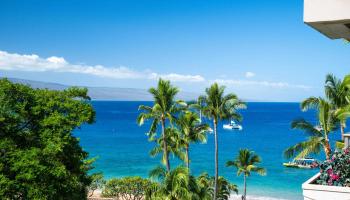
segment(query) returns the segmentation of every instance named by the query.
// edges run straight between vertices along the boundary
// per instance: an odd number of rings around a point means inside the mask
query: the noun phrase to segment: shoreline
[[[247,195],[247,200],[288,200],[288,199],[272,197],[268,196],[251,195]],[[116,198],[105,198],[101,197],[102,190],[100,189],[98,189],[94,191],[94,196],[93,194],[90,198],[89,195],[91,193],[88,193],[88,200],[111,200]],[[231,194],[229,198],[229,200],[240,200],[242,199],[240,194]]]

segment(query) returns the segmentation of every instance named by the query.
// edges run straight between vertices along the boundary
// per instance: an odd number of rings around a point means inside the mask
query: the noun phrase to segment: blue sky
[[[322,95],[322,86],[326,73],[332,73],[342,77],[350,72],[350,46],[339,40],[330,40],[303,23],[303,0],[288,1],[272,0],[268,1],[254,0],[249,1],[243,0],[138,0],[100,1],[56,0],[46,1],[30,0],[24,1],[0,0],[0,76],[4,76],[74,85],[143,88],[147,88],[154,85],[159,77],[170,79],[183,90],[200,93],[214,81],[227,85],[227,90],[236,93],[244,99],[272,101],[298,101],[311,95]]]

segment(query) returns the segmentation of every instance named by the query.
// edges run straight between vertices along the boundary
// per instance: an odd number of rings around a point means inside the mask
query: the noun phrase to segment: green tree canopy
[[[79,140],[72,135],[72,131],[85,123],[94,123],[95,112],[89,102],[90,98],[87,95],[87,89],[82,89],[73,87],[62,91],[54,91],[46,89],[33,89],[28,86],[20,84],[14,84],[4,78],[0,82],[0,195],[1,199],[86,199],[86,188],[91,183],[91,178],[87,173],[91,166],[91,160],[86,160],[89,154],[83,150],[79,144]]]

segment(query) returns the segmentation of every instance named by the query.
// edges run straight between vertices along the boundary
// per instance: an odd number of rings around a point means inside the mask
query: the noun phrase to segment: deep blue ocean
[[[247,191],[248,195],[271,197],[296,200],[302,198],[301,184],[317,172],[317,170],[293,169],[283,167],[282,163],[286,161],[283,157],[283,150],[296,143],[305,139],[306,135],[299,131],[291,130],[290,126],[291,120],[302,117],[315,123],[316,116],[314,112],[301,112],[298,103],[248,103],[248,109],[241,111],[244,118],[242,123],[243,131],[230,131],[222,129],[222,123],[218,126],[219,142],[219,173],[237,185],[242,187],[243,177],[237,177],[235,169],[225,167],[226,160],[234,160],[239,148],[248,148],[254,151],[263,158],[262,166],[267,169],[267,176],[252,175],[249,179]],[[139,128],[135,120],[138,114],[138,106],[142,104],[151,105],[151,102],[127,102],[105,101],[93,101],[92,103],[96,111],[96,123],[89,125],[85,125],[75,132],[85,150],[89,152],[91,157],[98,157],[95,166],[95,171],[100,171],[104,173],[105,178],[129,176],[137,176],[148,177],[149,171],[160,164],[160,159],[150,157],[149,152],[155,143],[149,143],[145,134],[148,130],[149,122]],[[191,170],[196,175],[206,171],[210,174],[214,174],[214,146],[213,135],[209,134],[207,144],[195,144],[191,146]],[[171,164],[173,168],[179,162],[173,159]]]

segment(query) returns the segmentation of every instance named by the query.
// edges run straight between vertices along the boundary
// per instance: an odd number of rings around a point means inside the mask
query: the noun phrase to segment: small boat
[[[237,124],[236,124],[234,120],[231,120],[230,124],[224,124],[223,127],[224,129],[235,130],[242,130],[243,128],[241,125]]]
[[[211,135],[213,133],[213,129],[212,128],[208,128],[210,129],[206,132],[209,132]]]
[[[313,127],[318,131],[323,131],[323,129],[321,125],[317,125]]]
[[[304,158],[300,159],[295,159],[292,161],[287,163],[283,163],[284,166],[286,167],[293,168],[310,169],[318,168],[319,167],[319,163],[316,159],[310,158]]]

